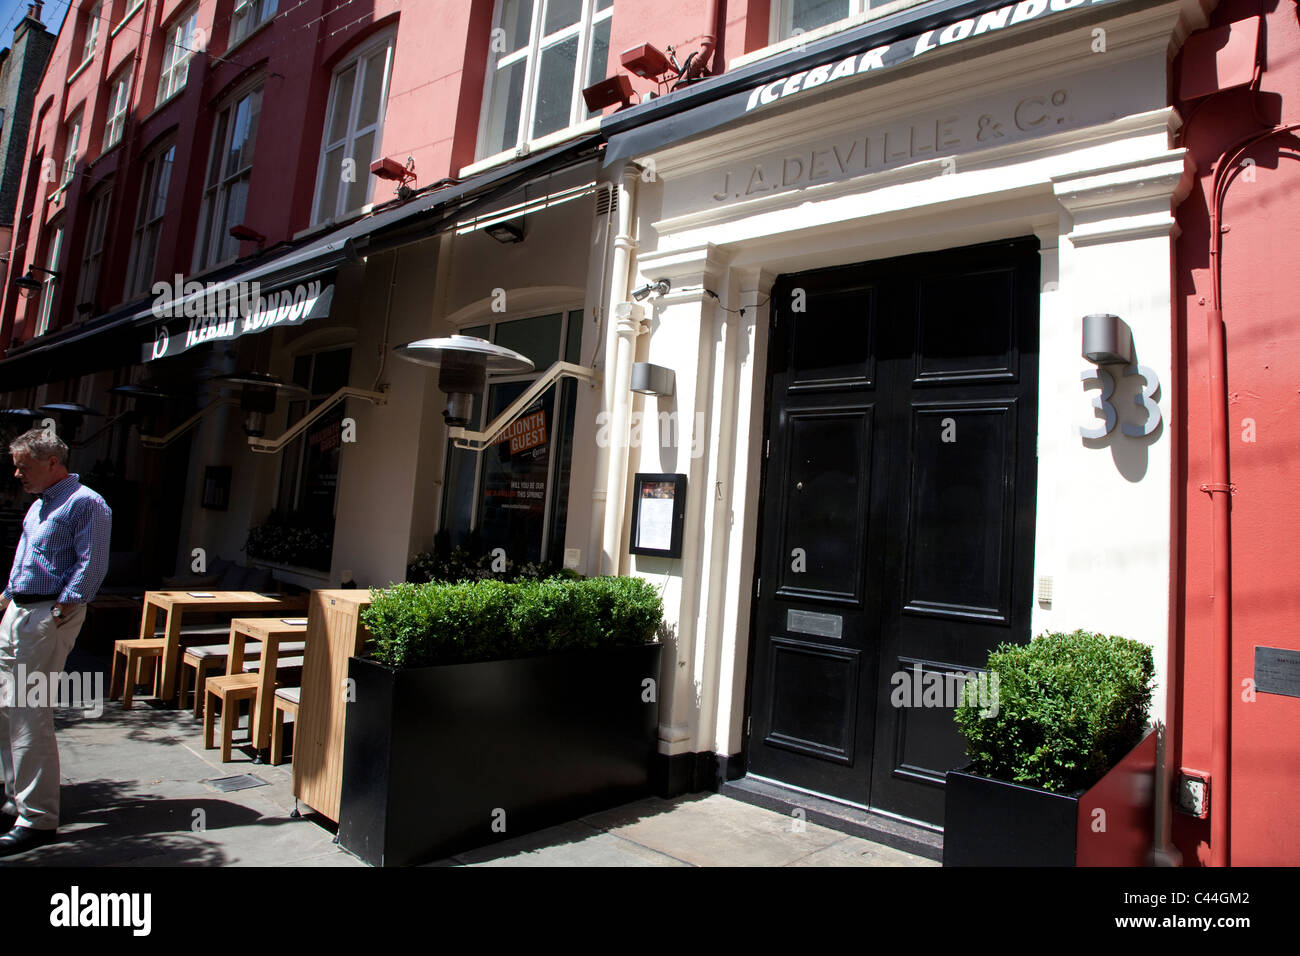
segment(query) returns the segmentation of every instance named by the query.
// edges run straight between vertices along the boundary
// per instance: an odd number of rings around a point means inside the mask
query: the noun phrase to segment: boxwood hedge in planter
[[[349,662],[356,695],[347,708],[339,835],[340,844],[374,865],[401,865],[422,862],[508,838],[648,794],[658,716],[657,689],[661,645],[652,643],[663,612],[658,591],[640,578],[597,578],[585,580],[477,581],[454,584],[400,584],[372,593],[372,603],[361,615],[373,638],[366,655]]]
[[[967,743],[970,767],[946,775],[944,858],[945,865],[1051,865],[1144,863],[1151,844],[1155,737],[1147,728],[1147,715],[1153,691],[1154,661],[1150,647],[1137,641],[1078,630],[1072,633],[1045,633],[1026,645],[1003,644],[988,656],[988,683],[996,688],[996,707],[977,706],[972,683],[968,705],[956,709],[955,720]]]

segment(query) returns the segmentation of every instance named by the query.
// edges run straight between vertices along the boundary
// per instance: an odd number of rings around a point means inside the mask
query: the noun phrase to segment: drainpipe
[[[1229,441],[1226,352],[1226,332],[1223,316],[1221,278],[1223,228],[1220,224],[1227,191],[1239,159],[1252,147],[1267,138],[1299,129],[1300,124],[1290,124],[1252,135],[1221,154],[1214,168],[1210,215],[1210,262],[1213,296],[1207,314],[1208,352],[1211,421],[1211,482],[1201,484],[1200,490],[1210,495],[1212,510],[1212,648],[1214,699],[1212,734],[1211,785],[1211,866],[1230,866],[1230,784],[1231,714],[1234,691],[1232,678],[1230,493]]]
[[[720,0],[711,0],[706,21],[706,30],[711,31],[702,36],[701,49],[688,68],[686,74],[686,79],[693,80],[702,76],[708,63],[713,58],[716,51],[717,42]],[[715,75],[720,72],[715,63],[710,71],[710,75]]]
[[[630,384],[631,368],[635,356],[636,340],[648,327],[642,305],[620,301],[615,307],[616,355],[614,367],[613,404],[610,419],[610,440],[611,452],[607,477],[602,554],[602,574],[618,575],[622,546],[622,531],[626,497],[626,479],[629,455],[628,439],[631,397]]]
[[[616,431],[613,419],[619,389],[618,358],[620,337],[608,321],[614,314],[616,306],[628,299],[633,255],[637,245],[632,233],[639,168],[630,163],[624,165],[617,187],[617,207],[618,225],[612,259],[608,266],[610,281],[607,299],[603,295],[600,307],[606,316],[604,374],[602,378],[602,397],[596,433],[605,432],[608,441],[596,443],[595,466],[593,476],[592,511],[588,543],[588,574],[618,573],[618,550],[606,553],[609,543],[605,530],[610,508],[611,445],[620,445],[622,462],[618,489],[613,496],[618,502],[618,523],[615,529],[615,549],[621,525],[623,492],[622,485],[625,480],[627,432],[626,404],[630,396],[630,362],[621,392],[624,405],[623,432]]]

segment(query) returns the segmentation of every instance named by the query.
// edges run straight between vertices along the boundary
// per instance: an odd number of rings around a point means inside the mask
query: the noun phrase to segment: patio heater
[[[60,420],[62,435],[65,441],[71,443],[74,439],[84,420],[87,416],[103,417],[103,413],[84,405],[73,403],[52,403],[39,407],[38,413],[57,414]]]
[[[281,392],[290,398],[306,398],[310,393],[308,389],[285,381],[268,373],[251,371],[217,376],[211,380],[223,387],[240,387],[240,408],[245,414],[243,429],[248,438],[259,438],[264,435],[266,415],[274,410],[277,397]]]
[[[548,388],[561,377],[568,376],[596,385],[600,382],[599,372],[572,363],[555,362],[514,401],[481,431],[470,430],[475,395],[481,395],[488,374],[518,374],[532,371],[535,367],[531,360],[517,352],[475,336],[454,334],[447,337],[423,339],[395,347],[394,351],[401,357],[415,363],[439,368],[438,388],[449,396],[443,415],[450,437],[457,448],[480,451],[486,448]]]

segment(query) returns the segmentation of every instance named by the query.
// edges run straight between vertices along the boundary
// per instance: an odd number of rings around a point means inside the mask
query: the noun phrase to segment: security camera
[[[668,279],[661,279],[653,282],[648,283],[632,292],[633,299],[639,302],[644,300],[652,294],[656,293],[662,296],[668,293],[671,287]]]

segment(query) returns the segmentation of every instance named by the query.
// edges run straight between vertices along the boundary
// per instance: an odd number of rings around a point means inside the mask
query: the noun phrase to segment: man
[[[12,802],[16,816],[0,818],[0,856],[10,856],[54,841],[59,819],[60,773],[51,699],[28,708],[24,677],[42,671],[52,678],[61,672],[86,615],[86,603],[93,599],[107,571],[112,513],[101,496],[80,484],[78,475],[67,471],[68,446],[51,432],[33,428],[13,441],[8,447],[24,491],[39,495],[26,515],[8,582],[0,601],[0,760],[3,764],[6,799]]]

